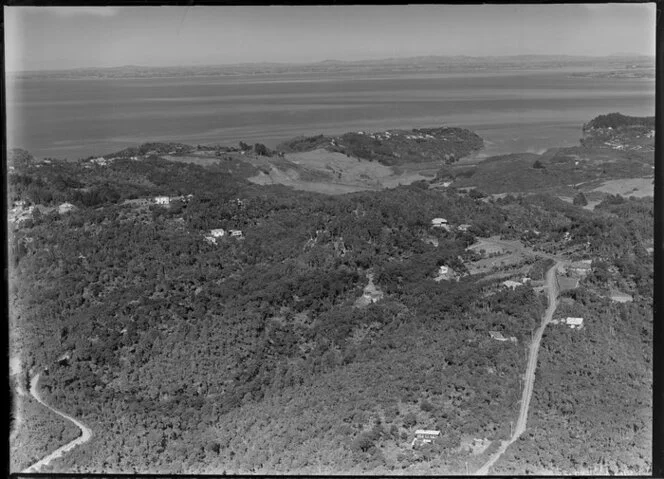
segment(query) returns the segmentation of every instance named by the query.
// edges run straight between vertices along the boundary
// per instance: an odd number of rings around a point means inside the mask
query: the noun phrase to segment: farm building
[[[154,200],[155,204],[162,205],[169,205],[170,203],[170,198],[167,196],[158,196],[154,198]]]
[[[242,231],[240,230],[231,229],[229,232],[231,237],[242,237],[243,235]]]
[[[210,231],[210,235],[213,237],[217,238],[218,237],[222,237],[226,235],[226,231],[225,230],[221,228],[216,228],[218,229],[213,229]]]

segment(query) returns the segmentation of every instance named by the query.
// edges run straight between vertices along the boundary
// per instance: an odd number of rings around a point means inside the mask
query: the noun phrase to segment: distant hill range
[[[40,71],[8,72],[9,77],[20,79],[73,79],[147,78],[170,77],[257,75],[324,73],[429,72],[449,72],[480,71],[494,68],[518,70],[576,67],[585,70],[592,68],[603,70],[622,70],[626,68],[654,69],[654,57],[640,55],[632,56],[615,55],[600,57],[557,55],[519,55],[515,56],[478,57],[466,56],[420,56],[416,57],[345,61],[337,60],[327,60],[315,63],[246,63],[226,65],[170,66],[155,67],[130,65],[114,67]]]

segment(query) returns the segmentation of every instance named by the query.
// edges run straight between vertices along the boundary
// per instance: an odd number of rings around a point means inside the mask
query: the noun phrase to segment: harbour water
[[[565,71],[540,71],[418,75],[404,73],[377,77],[354,75],[325,76],[318,74],[229,77],[57,80],[8,80],[7,87],[8,142],[10,146],[25,148],[36,156],[74,159],[109,153],[148,141],[179,141],[191,144],[217,143],[231,145],[260,142],[270,146],[299,135],[338,134],[353,130],[380,131],[386,129],[447,125],[471,128],[486,139],[486,147],[476,158],[509,152],[539,152],[549,147],[575,145],[580,137],[582,124],[597,115],[616,111],[633,115],[654,115],[654,79],[576,77]]]

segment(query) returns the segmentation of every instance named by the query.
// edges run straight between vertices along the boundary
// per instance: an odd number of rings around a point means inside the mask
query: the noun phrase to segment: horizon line
[[[479,59],[502,58],[537,57],[565,57],[581,59],[586,58],[606,59],[611,58],[645,57],[654,59],[656,55],[644,53],[614,53],[603,55],[544,54],[534,53],[527,53],[523,54],[491,55],[467,55],[463,54],[449,55],[420,55],[401,57],[370,58],[355,60],[326,59],[313,61],[263,61],[232,63],[213,63],[182,65],[156,65],[152,66],[131,64],[127,65],[105,66],[87,66],[56,69],[30,70],[7,70],[5,74],[15,74],[61,72],[88,70],[105,70],[129,68],[143,68],[148,69],[171,68],[230,67],[243,67],[265,65],[285,66],[292,65],[303,66],[327,63],[344,63],[348,64],[366,62],[404,61],[425,58],[460,58]]]

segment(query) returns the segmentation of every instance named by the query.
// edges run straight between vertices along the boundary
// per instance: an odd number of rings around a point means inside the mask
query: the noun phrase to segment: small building
[[[26,206],[26,201],[24,200],[16,200],[18,201],[14,201],[13,204],[14,207],[18,207],[22,208]]]
[[[437,276],[433,279],[437,282],[441,281],[442,280],[449,280],[453,279],[455,274],[453,269],[448,266],[444,265],[443,265],[439,267],[439,270]]]
[[[520,282],[511,280],[508,280],[501,283],[504,286],[513,290],[522,285]]]
[[[633,297],[631,295],[617,291],[618,292],[615,292],[611,293],[610,297],[612,301],[623,303],[631,302],[633,301]]]
[[[58,210],[59,214],[63,214],[71,211],[75,209],[75,206],[70,203],[66,202],[59,205]]]
[[[240,230],[231,229],[229,232],[231,237],[242,237],[243,235],[242,231]]]
[[[500,341],[507,341],[508,339],[503,336],[502,333],[495,331],[489,331],[489,332],[491,339],[494,339]]]
[[[444,227],[448,225],[448,223],[446,219],[442,218],[435,218],[431,220],[431,223],[433,227]]]
[[[158,196],[154,198],[154,202],[159,205],[169,205],[170,203],[170,198],[167,196]]]
[[[467,232],[472,225],[468,224],[462,224],[457,227],[459,231]]]
[[[568,317],[565,319],[565,323],[571,327],[572,329],[577,328],[581,328],[583,325],[583,318],[581,317]]]
[[[383,297],[383,293],[379,290],[375,289],[373,290],[365,291],[363,294],[362,298],[364,303],[366,304],[375,303],[382,299]]]
[[[212,229],[210,232],[210,236],[214,238],[222,237],[226,235],[226,231],[224,229],[220,228],[216,229]]]

